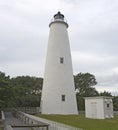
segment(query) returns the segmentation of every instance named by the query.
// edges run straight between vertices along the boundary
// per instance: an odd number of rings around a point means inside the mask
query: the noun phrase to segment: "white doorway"
[[[91,105],[91,110],[92,118],[97,118],[97,103],[96,102],[92,102]]]

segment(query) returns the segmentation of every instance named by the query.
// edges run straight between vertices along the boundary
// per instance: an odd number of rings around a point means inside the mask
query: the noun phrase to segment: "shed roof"
[[[102,96],[99,96],[95,97],[84,97],[84,99],[112,99],[114,97]]]

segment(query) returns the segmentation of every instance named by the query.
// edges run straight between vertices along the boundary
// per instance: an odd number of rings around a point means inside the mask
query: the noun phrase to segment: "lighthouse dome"
[[[60,19],[64,20],[64,15],[60,13],[62,12],[58,12],[58,13],[54,15],[54,19]]]

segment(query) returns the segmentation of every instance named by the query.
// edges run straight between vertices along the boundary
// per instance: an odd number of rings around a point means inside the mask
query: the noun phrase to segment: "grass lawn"
[[[37,115],[37,116],[51,120],[55,121],[69,125],[80,128],[83,128],[85,130],[118,130],[118,116],[116,116],[112,119],[104,119],[106,120],[100,119],[89,119],[84,117],[86,116],[82,115]]]

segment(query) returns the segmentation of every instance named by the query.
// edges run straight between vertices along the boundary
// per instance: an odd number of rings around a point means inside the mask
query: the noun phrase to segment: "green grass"
[[[76,127],[81,128],[83,128],[85,130],[118,130],[118,116],[116,116],[112,119],[89,119],[84,117],[84,115],[37,115],[37,116],[51,120],[59,122],[65,124]]]

